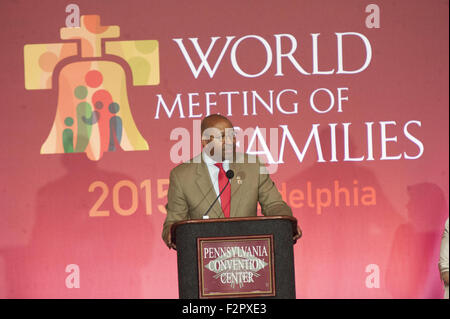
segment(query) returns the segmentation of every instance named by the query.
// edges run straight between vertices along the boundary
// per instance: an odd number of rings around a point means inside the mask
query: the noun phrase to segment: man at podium
[[[170,225],[180,221],[194,219],[215,218],[252,217],[257,216],[257,204],[260,203],[261,211],[264,216],[284,215],[292,216],[292,212],[289,206],[285,203],[265,167],[256,157],[246,154],[236,153],[236,138],[232,123],[225,116],[214,114],[203,119],[201,124],[202,146],[202,153],[187,162],[179,165],[170,172],[170,182],[168,191],[167,216],[163,226],[162,238],[170,248],[176,248],[170,237]]]

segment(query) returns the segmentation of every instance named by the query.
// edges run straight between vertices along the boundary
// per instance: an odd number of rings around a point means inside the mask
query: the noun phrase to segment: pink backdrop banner
[[[237,130],[240,150],[260,156],[266,161],[277,186],[299,222],[304,234],[294,248],[297,298],[442,298],[443,290],[438,271],[440,239],[448,212],[449,182],[448,1],[337,1],[333,0],[265,1],[149,1],[143,0],[121,1],[23,1],[1,0],[0,11],[2,115],[0,121],[1,160],[0,213],[0,298],[178,298],[176,252],[167,248],[161,239],[170,169],[200,152],[200,120],[208,114],[221,113],[230,119]]]

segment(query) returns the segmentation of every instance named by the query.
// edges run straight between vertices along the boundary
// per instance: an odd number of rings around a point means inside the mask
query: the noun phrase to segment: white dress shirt
[[[218,162],[215,161],[209,156],[204,152],[202,152],[202,157],[207,166],[211,180],[211,181],[216,192],[216,196],[218,196],[221,190],[219,188],[218,176],[220,169],[216,166],[214,165]],[[230,168],[230,165],[229,160],[225,160],[223,163],[223,167],[226,173]],[[220,197],[218,200],[219,200],[220,203]]]

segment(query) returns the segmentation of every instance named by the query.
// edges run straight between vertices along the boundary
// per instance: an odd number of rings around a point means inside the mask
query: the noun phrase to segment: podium
[[[170,230],[172,242],[176,244],[178,268],[179,299],[238,298],[266,298],[295,299],[295,275],[293,249],[294,242],[293,237],[298,234],[297,221],[294,217],[286,216],[272,216],[268,217],[256,217],[190,220],[178,222],[172,225]]]

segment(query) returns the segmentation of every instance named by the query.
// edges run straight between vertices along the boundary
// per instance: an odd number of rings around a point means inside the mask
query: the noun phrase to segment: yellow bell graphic
[[[122,66],[108,55],[120,56],[130,67],[134,85],[159,85],[159,63],[158,42],[154,40],[126,41],[105,41],[106,56],[102,54],[102,39],[110,39],[119,37],[119,26],[101,26],[99,15],[81,16],[81,26],[74,28],[61,28],[61,38],[70,42],[47,44],[30,44],[24,46],[25,74],[25,89],[51,89],[53,84],[54,70],[60,69],[56,82],[58,93],[57,110],[52,128],[41,148],[41,154],[72,153],[85,152],[90,160],[99,160],[105,152],[120,149],[125,151],[148,150],[148,143],[142,136],[135,125],[128,100],[126,74]],[[80,45],[81,55],[78,51],[77,41]]]

